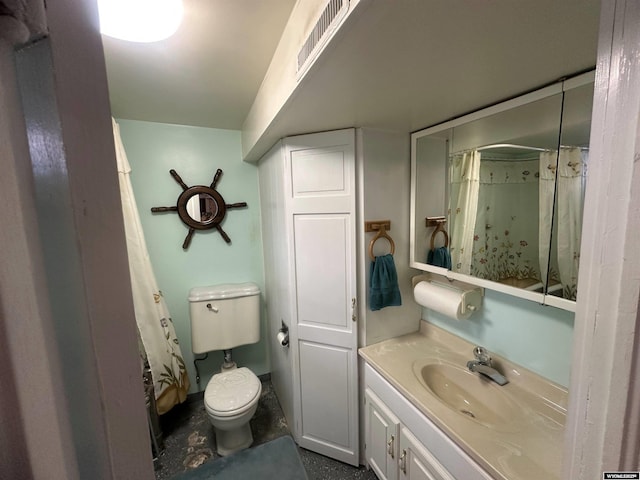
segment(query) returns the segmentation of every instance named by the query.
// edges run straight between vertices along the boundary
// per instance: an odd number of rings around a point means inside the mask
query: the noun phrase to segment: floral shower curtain
[[[531,207],[538,204],[538,158],[532,159],[508,156],[503,154],[498,161],[482,157],[480,172],[480,182],[478,198],[478,210],[475,227],[473,256],[471,270],[473,276],[494,281],[519,280],[538,281],[540,277],[538,262],[538,226],[531,214]]]
[[[141,356],[150,366],[153,382],[157,410],[159,414],[165,413],[175,405],[185,400],[190,384],[180,347],[166,303],[158,287],[148,253],[129,174],[131,170],[121,139],[118,124],[112,119],[121,198],[122,204],[135,314],[141,345]]]
[[[450,251],[452,259],[452,266],[454,271],[462,273],[469,274],[471,269],[473,246],[473,239],[477,213],[480,170],[480,152],[475,150],[456,155],[451,159],[450,174],[452,189],[451,198],[456,200],[456,204],[452,206],[450,214],[452,223]]]

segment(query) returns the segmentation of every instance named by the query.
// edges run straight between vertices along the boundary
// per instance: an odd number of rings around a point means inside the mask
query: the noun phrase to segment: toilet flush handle
[[[217,313],[219,312],[219,308],[215,306],[211,306],[213,305],[211,304],[210,303],[205,306],[210,310],[211,310],[215,313]]]

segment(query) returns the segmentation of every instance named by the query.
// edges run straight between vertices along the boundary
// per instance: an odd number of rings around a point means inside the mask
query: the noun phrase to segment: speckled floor
[[[168,480],[178,474],[197,467],[208,461],[215,461],[219,456],[216,452],[213,428],[209,422],[203,403],[202,393],[189,396],[186,402],[173,408],[170,412],[160,417],[161,425],[164,437],[164,449],[154,461],[156,480]],[[257,411],[251,422],[255,446],[290,433],[289,429],[274,391],[268,375],[261,377],[262,392]],[[364,467],[357,468],[301,448],[298,449],[309,480],[376,480],[375,474]]]

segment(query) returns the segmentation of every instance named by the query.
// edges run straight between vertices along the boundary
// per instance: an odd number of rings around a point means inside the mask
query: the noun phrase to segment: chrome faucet
[[[508,380],[494,368],[492,367],[491,358],[485,348],[480,346],[476,346],[473,351],[475,359],[467,362],[467,368],[472,372],[478,373],[487,377],[499,385],[503,386],[508,383]]]

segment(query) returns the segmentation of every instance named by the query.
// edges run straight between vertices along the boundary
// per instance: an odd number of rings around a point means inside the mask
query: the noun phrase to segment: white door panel
[[[351,355],[348,349],[304,341],[300,341],[300,360],[301,382],[303,395],[302,402],[302,438],[319,441],[331,446],[337,446],[345,450],[350,451],[351,434],[349,420],[351,412],[349,393],[349,385],[353,380],[351,373]],[[324,369],[318,369],[317,365],[323,365]]]
[[[356,310],[355,221],[355,137],[353,129],[301,136],[285,139],[287,168],[290,173],[287,188],[290,228],[293,235],[291,277],[295,279],[292,292],[295,329],[291,336],[294,367],[300,375],[294,375],[295,389],[294,407],[296,421],[295,430],[300,446],[354,465],[359,464],[357,378],[357,324],[354,316]]]
[[[346,297],[350,292],[349,264],[353,261],[350,257],[348,247],[352,240],[350,233],[350,216],[342,213],[337,215],[294,215],[294,225],[297,287],[298,324],[323,325],[344,330],[351,330],[350,319],[351,299]]]
[[[326,196],[333,196],[337,194],[350,195],[348,172],[345,171],[345,156],[342,147],[331,149],[326,149],[319,151],[315,149],[307,150],[298,150],[292,158],[292,182],[294,198]]]

